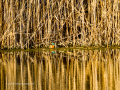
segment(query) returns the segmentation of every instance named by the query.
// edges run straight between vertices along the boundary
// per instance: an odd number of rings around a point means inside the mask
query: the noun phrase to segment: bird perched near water
[[[55,46],[53,42],[52,45],[49,46],[49,48],[55,48]]]

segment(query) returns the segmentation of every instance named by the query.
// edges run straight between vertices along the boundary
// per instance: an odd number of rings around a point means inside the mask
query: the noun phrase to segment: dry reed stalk
[[[4,12],[1,15],[0,24],[1,33],[0,41],[2,42],[1,47],[2,48],[6,46],[9,49],[20,45],[20,48],[25,48],[25,47],[29,49],[30,46],[34,46],[37,42],[40,46],[44,41],[44,45],[48,46],[52,41],[55,42],[60,38],[68,37],[72,35],[74,35],[70,38],[67,38],[61,41],[57,41],[67,45],[66,41],[67,42],[69,43],[72,41],[73,46],[80,45],[87,46],[92,45],[108,45],[106,46],[113,45],[119,45],[119,39],[120,41],[119,32],[120,27],[119,22],[119,12],[120,14],[119,7],[119,1],[117,0],[113,1],[109,0],[102,1],[98,0],[82,0],[73,1],[75,0],[67,1],[61,0],[57,1],[53,0],[50,1],[48,0],[44,2],[44,0],[39,1],[37,0],[30,0],[24,1],[26,0],[17,1],[19,0],[4,1],[2,0],[0,6],[0,12]],[[70,12],[74,12],[69,18],[68,16],[72,13]],[[80,32],[81,34],[77,33]],[[18,45],[16,44],[19,43]]]
[[[37,27],[39,25],[40,21],[40,4],[39,0],[37,2],[37,17],[38,21],[37,22]],[[39,42],[41,42],[41,38],[40,40],[41,36],[41,28],[39,31],[39,37],[38,35],[39,39]],[[40,45],[39,43],[39,47],[40,49]]]
[[[30,29],[29,30],[30,26],[30,20],[31,14],[30,16],[31,12],[31,2],[30,4],[31,0],[29,3],[29,0],[27,0],[27,13],[28,17],[27,22],[27,39],[29,39],[29,35]],[[27,45],[26,45],[29,50],[29,40]]]
[[[4,24],[3,20],[4,16],[4,11],[3,13],[4,9],[4,5],[2,0],[0,0],[0,14],[1,12],[0,17],[1,17],[0,20],[0,38],[1,40],[1,38],[3,34],[3,24]],[[3,49],[4,44],[4,40],[2,41],[0,40],[0,41],[1,45],[0,43],[1,49]]]
[[[2,13],[3,15],[2,10],[2,0],[0,0],[0,14],[1,12],[0,17],[1,17],[0,20],[0,37],[2,34],[2,20],[3,16]]]
[[[21,8],[20,13],[20,47],[22,50],[22,44],[23,46],[22,42],[23,44],[22,37],[22,31],[23,33],[22,29],[23,31],[22,24],[22,8],[23,10],[22,5],[22,1],[20,1],[20,10]]]

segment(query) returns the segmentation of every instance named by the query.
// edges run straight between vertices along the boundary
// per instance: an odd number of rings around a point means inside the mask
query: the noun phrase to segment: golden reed
[[[8,49],[15,48],[21,48],[21,49],[33,47],[33,48],[38,47],[48,47],[52,42],[65,46],[69,46],[69,44],[72,44],[72,46],[105,46],[120,45],[120,1],[118,0],[0,0],[0,47],[1,49],[8,48]]]

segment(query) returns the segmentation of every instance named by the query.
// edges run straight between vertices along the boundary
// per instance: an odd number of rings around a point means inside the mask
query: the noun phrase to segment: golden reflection
[[[4,52],[0,53],[0,90],[119,90],[120,88],[120,60],[119,62],[120,56],[120,50],[118,49],[98,50],[88,50],[90,51],[84,50],[75,49],[71,50],[59,51],[54,51],[54,54],[50,51],[25,52],[21,51],[22,52]]]

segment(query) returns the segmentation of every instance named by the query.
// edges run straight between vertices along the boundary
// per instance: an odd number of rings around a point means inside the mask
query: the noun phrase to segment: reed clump
[[[22,48],[20,49],[35,47],[41,47],[41,45],[46,45],[44,46],[49,47],[49,44],[53,42],[59,44],[61,43],[65,45],[69,46],[69,42],[73,44],[73,48],[75,46],[105,46],[120,45],[120,1],[118,0],[1,0],[0,3],[0,13],[1,11],[0,18],[0,49],[3,49],[7,47],[8,49],[17,48]]]

